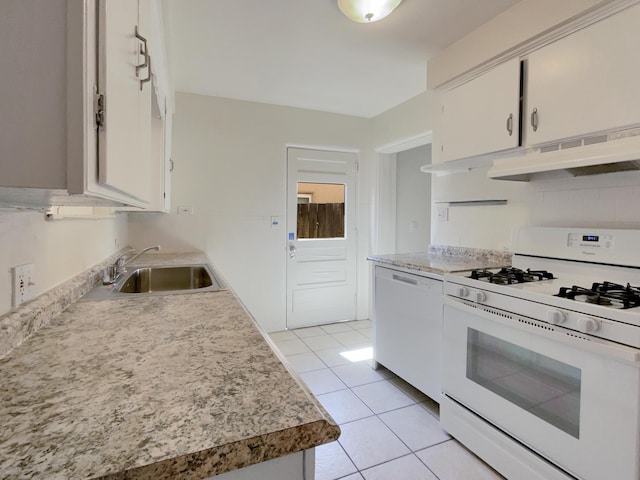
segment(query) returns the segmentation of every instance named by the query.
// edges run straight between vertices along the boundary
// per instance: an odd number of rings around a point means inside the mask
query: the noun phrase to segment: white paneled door
[[[354,153],[335,152],[288,148],[287,243],[287,328],[293,328],[356,319],[356,257],[357,253],[355,193],[357,157]]]

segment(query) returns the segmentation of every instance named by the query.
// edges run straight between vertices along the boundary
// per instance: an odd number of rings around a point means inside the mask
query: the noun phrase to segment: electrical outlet
[[[19,306],[23,303],[33,298],[34,294],[34,288],[35,283],[33,274],[34,270],[34,264],[24,264],[24,265],[13,267],[13,307],[15,308]]]

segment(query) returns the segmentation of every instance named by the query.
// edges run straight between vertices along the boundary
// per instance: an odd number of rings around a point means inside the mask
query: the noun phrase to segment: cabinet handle
[[[537,108],[534,108],[531,114],[531,118],[530,119],[532,128],[534,132],[536,132],[538,128],[539,121]]]
[[[169,171],[170,173],[173,172],[174,168],[174,162],[170,157],[169,161],[170,165]]]
[[[147,43],[147,39],[139,33],[137,25],[135,28],[135,36],[143,43],[140,47],[140,54],[144,56],[144,61],[141,65],[136,65],[136,77],[139,77],[139,73],[141,69],[147,68],[148,69],[146,78],[140,80],[140,90],[142,90],[144,83],[151,81],[151,60],[148,49]]]
[[[513,132],[513,114],[511,113],[507,119],[506,124],[506,128],[509,134],[509,136],[512,136]]]
[[[144,89],[143,88],[144,83],[149,82],[151,79],[151,56],[147,55],[148,70],[147,77],[145,78],[140,80],[140,90]]]
[[[418,284],[417,280],[400,276],[393,274],[392,278],[394,280],[413,285],[417,285]]]

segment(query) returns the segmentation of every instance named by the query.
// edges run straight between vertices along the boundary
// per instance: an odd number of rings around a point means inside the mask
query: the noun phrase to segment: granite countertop
[[[204,478],[306,449],[337,439],[341,430],[273,350],[262,333],[231,291],[209,292],[76,302],[0,360],[0,423],[0,478],[22,479],[31,478],[63,479],[76,478],[127,479],[189,479]],[[153,263],[209,263],[202,256],[176,257],[148,254]]]
[[[511,265],[511,252],[449,246],[441,245],[430,245],[425,252],[395,254],[373,255],[369,256],[368,260],[383,264],[404,268],[411,270],[443,275],[448,273],[465,271],[482,268],[497,268]]]

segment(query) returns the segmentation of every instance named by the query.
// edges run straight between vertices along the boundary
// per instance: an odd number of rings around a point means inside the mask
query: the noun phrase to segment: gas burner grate
[[[634,287],[628,284],[626,286],[606,281],[601,283],[593,283],[591,289],[579,286],[565,287],[561,287],[555,296],[566,298],[572,300],[579,300],[583,297],[585,302],[601,305],[610,306],[615,308],[626,309],[640,306],[640,287]]]
[[[478,280],[485,280],[492,283],[506,285],[540,281],[555,278],[552,273],[542,270],[532,270],[530,269],[524,270],[512,267],[503,267],[497,273],[486,269],[478,269],[471,272],[470,278]]]

